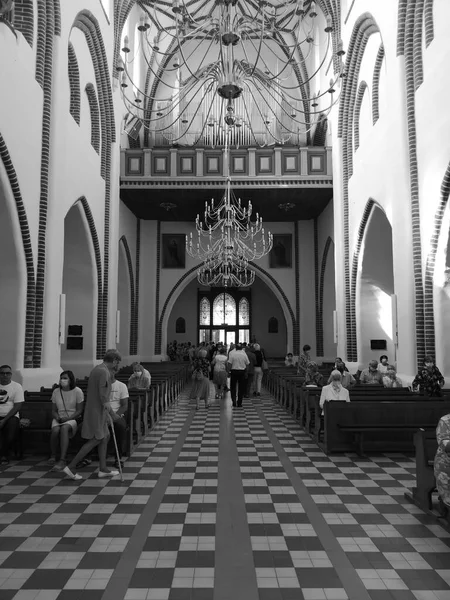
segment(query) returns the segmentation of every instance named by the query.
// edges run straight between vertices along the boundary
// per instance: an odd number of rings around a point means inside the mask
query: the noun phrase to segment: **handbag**
[[[262,361],[261,367],[263,371],[268,370],[268,364],[266,360],[264,358]]]
[[[61,388],[60,389],[60,393],[64,408],[65,411],[67,416],[69,419],[71,418],[69,414],[66,406],[65,403]],[[83,418],[81,415],[74,419],[78,425],[82,423]]]
[[[204,376],[202,371],[200,370],[196,370],[193,375],[193,379],[200,381],[203,380]]]

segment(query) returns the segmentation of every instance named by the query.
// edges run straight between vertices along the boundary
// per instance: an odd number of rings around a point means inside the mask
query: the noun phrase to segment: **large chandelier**
[[[121,88],[128,115],[128,134],[139,135],[139,130],[144,126],[149,145],[224,145],[228,132],[224,119],[229,116],[233,128],[231,143],[236,145],[307,144],[309,133],[319,120],[325,118],[337,100],[334,95],[339,77],[344,75],[342,41],[332,39],[333,27],[331,16],[318,15],[315,2],[308,0],[258,0],[254,2],[238,2],[234,0],[175,0],[171,2],[140,2],[143,11],[138,26],[139,36],[132,53],[127,36],[124,41],[117,67],[121,73]],[[326,83],[324,73],[332,66],[333,77]],[[146,70],[145,77],[136,71],[137,63]]]
[[[228,287],[246,287],[252,285],[255,279],[255,272],[249,268],[249,262],[260,259],[272,249],[273,237],[271,233],[265,231],[262,219],[257,212],[256,218],[252,220],[252,204],[250,200],[247,206],[243,206],[240,199],[237,199],[231,187],[231,179],[228,175],[225,193],[216,206],[212,198],[210,206],[206,201],[203,222],[198,214],[195,221],[196,240],[191,232],[190,236],[186,236],[186,250],[189,255],[203,263],[197,272],[197,279],[202,285]],[[225,152],[229,150],[226,145]]]

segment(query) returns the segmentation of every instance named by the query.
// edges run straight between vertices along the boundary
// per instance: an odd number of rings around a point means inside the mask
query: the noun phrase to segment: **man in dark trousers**
[[[228,369],[230,373],[230,381],[232,405],[234,407],[236,406],[241,407],[246,388],[246,379],[247,367],[250,362],[245,352],[240,344],[237,344],[235,348],[229,353],[228,360]],[[237,393],[237,399],[236,396],[236,391]]]
[[[117,350],[111,349],[106,351],[103,362],[92,370],[89,376],[81,436],[87,440],[74,458],[63,470],[68,477],[75,480],[82,479],[82,476],[76,473],[76,465],[98,445],[99,467],[98,478],[117,476],[119,471],[107,469],[106,461],[107,445],[109,440],[108,419],[112,380],[111,373],[119,364],[121,360],[121,355]],[[120,418],[114,415],[113,420]]]

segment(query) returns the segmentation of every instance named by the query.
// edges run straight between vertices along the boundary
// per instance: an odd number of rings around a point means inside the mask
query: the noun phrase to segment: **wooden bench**
[[[419,428],[428,429],[434,429],[442,416],[450,412],[450,402],[446,401],[420,400],[388,400],[384,399],[375,401],[360,401],[347,403],[334,401],[324,403],[324,424],[323,441],[318,443],[326,453],[351,451],[356,448],[361,455],[368,446],[373,451],[412,451],[414,447],[413,442],[413,435]]]
[[[436,438],[436,429],[425,430],[421,427],[414,435],[415,456],[416,466],[416,486],[412,488],[412,492],[406,492],[405,497],[426,512],[432,510],[432,494],[436,489],[436,484],[434,472],[434,459],[438,446]]]

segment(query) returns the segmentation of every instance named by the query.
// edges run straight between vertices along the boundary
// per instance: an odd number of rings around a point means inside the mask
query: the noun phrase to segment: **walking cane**
[[[121,480],[121,482],[124,482],[122,467],[122,466],[119,454],[117,442],[114,427],[114,423],[112,418],[110,414],[108,413],[107,413],[110,420],[111,429],[114,442],[115,449],[117,461],[118,466]]]

